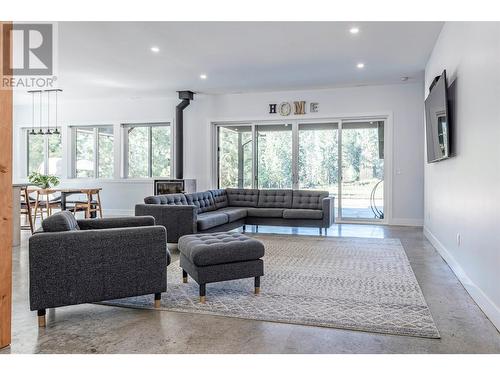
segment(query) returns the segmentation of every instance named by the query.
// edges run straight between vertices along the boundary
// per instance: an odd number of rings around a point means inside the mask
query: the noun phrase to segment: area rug
[[[162,295],[161,309],[172,311],[194,313],[277,322],[431,338],[439,338],[440,336],[402,245],[398,239],[339,238],[273,235],[251,235],[265,244],[265,276],[261,278],[261,295],[253,295],[253,279],[247,279],[207,284],[207,304],[199,304],[198,285],[191,278],[188,284],[183,284],[179,261],[168,266],[168,291]],[[105,302],[111,305],[136,308],[153,309],[153,296],[142,296]]]

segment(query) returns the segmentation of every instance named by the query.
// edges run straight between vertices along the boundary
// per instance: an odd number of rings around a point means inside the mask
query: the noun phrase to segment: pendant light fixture
[[[46,90],[47,94],[47,128],[45,132],[45,135],[51,135],[52,133],[50,129],[50,92],[51,92],[50,90]]]
[[[37,91],[27,91],[31,94],[32,104],[32,122],[31,131],[29,131],[29,134],[32,135],[36,135],[34,127],[35,127],[35,92]]]
[[[58,129],[58,92],[63,90],[57,89],[59,90],[55,90],[55,129],[53,133],[54,134],[59,135],[60,133]]]
[[[44,133],[42,129],[42,101],[43,91],[39,91],[39,110],[40,118],[38,135],[44,135]]]
[[[59,135],[60,133],[58,125],[58,92],[62,92],[62,89],[50,89],[46,90],[34,90],[28,91],[32,97],[32,124],[31,129],[27,134],[34,135],[53,135],[51,134]],[[51,113],[50,101],[52,92],[55,92],[55,121],[54,130],[51,129],[51,121],[50,117]],[[39,131],[35,132],[35,94],[39,93],[39,119],[38,130]],[[47,111],[47,124],[44,132],[43,125],[43,94],[45,91],[47,94],[47,105],[46,103]]]

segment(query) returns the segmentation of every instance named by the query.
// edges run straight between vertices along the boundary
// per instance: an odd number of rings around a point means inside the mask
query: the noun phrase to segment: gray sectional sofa
[[[154,217],[157,225],[166,226],[168,242],[177,243],[180,237],[187,234],[225,231],[240,227],[246,224],[257,225],[316,227],[320,229],[330,227],[334,222],[334,198],[328,196],[328,192],[324,191],[282,189],[276,190],[243,189],[227,188],[189,194],[170,194],[145,197],[144,204],[135,205],[135,216],[149,215]]]

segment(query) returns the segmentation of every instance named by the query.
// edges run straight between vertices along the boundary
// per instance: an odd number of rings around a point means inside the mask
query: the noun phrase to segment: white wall
[[[279,119],[280,115],[268,116],[268,103],[275,102],[301,100],[320,102],[320,110],[314,117],[328,117],[391,114],[394,128],[393,155],[393,224],[412,225],[421,225],[423,221],[423,107],[421,82],[396,85],[356,87],[322,90],[273,92],[225,95],[196,95],[195,99],[185,111],[184,178],[196,178],[199,190],[212,189],[213,158],[211,121],[230,120],[243,120]],[[67,125],[90,124],[114,124],[117,135],[121,123],[136,122],[174,121],[175,107],[180,100],[173,96],[169,98],[86,100],[61,102],[61,122]],[[128,214],[137,202],[153,192],[152,181],[133,181],[116,179],[112,181],[78,180],[63,180],[63,186],[80,186],[84,184],[103,187],[103,207],[114,214]],[[31,124],[31,108],[16,106],[14,122],[18,127]],[[23,161],[20,139],[16,138],[14,153],[16,177],[20,181]],[[70,149],[65,141],[63,148],[66,160],[70,160]],[[120,138],[115,138],[115,155],[119,157]],[[63,127],[63,137],[68,141],[67,128]],[[300,118],[312,118],[311,113]]]
[[[455,136],[456,157],[437,163],[425,165],[425,233],[455,272],[474,299],[500,330],[500,118],[500,23],[473,22],[461,23],[450,22],[445,24],[429,60],[425,72],[425,87],[428,88],[432,79],[446,69],[449,84],[455,81],[456,95],[453,130]],[[461,245],[457,240],[457,234],[461,235]]]
[[[422,83],[407,83],[396,85],[353,87],[322,90],[255,93],[228,95],[222,95],[215,98],[214,120],[256,120],[281,119],[280,115],[268,115],[268,103],[279,103],[284,101],[305,100],[309,102],[319,102],[319,113],[309,113],[299,118],[317,118],[384,114],[392,113],[393,127],[393,176],[392,223],[404,225],[423,225],[423,116]]]

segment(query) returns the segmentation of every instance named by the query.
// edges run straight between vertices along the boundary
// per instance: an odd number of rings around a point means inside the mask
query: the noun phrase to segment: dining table
[[[19,203],[21,188],[27,188],[29,193],[34,193],[38,190],[50,190],[50,194],[59,193],[60,195],[61,210],[68,210],[68,203],[75,203],[72,201],[68,201],[68,197],[72,195],[83,194],[87,195],[88,192],[93,191],[102,191],[102,188],[97,187],[67,188],[59,188],[55,187],[47,189],[38,188],[28,184],[21,183],[21,184],[12,184],[13,190],[13,246],[20,246],[20,234],[21,230],[20,219],[20,203]],[[96,212],[93,210],[90,214],[92,219],[96,217]]]
[[[61,210],[66,210],[68,201],[67,198],[72,195],[77,194],[86,194],[91,191],[102,191],[102,188],[66,188],[62,189],[55,189],[60,193],[61,197]],[[96,216],[96,212],[94,211],[92,212],[91,213],[91,218],[95,218]]]

